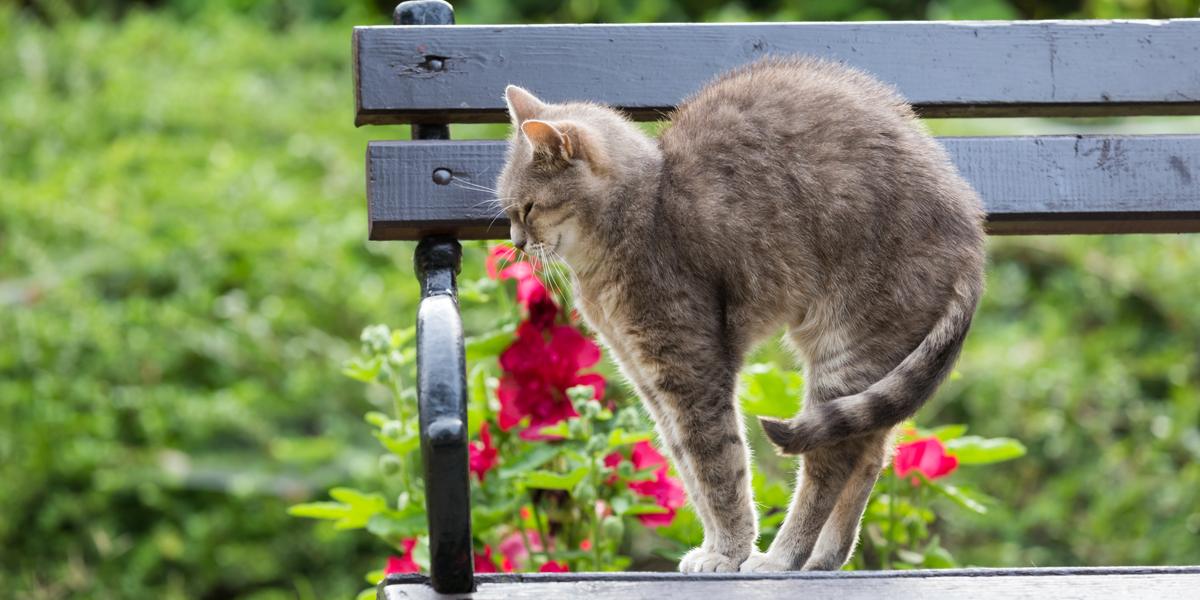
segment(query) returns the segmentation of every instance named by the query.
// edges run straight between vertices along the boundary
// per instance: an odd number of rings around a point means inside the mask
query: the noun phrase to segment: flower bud
[[[379,461],[379,467],[382,473],[386,476],[391,476],[399,473],[402,468],[402,464],[399,458],[394,455],[389,453],[380,456]]]
[[[395,440],[401,439],[404,433],[402,424],[398,421],[393,420],[387,422],[382,428],[381,432],[386,437]]]
[[[622,539],[624,532],[624,525],[622,520],[616,516],[608,516],[601,521],[601,529],[605,538],[618,541]]]

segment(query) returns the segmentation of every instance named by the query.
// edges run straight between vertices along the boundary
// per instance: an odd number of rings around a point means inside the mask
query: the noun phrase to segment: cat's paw
[[[684,573],[723,572],[736,572],[741,561],[737,559],[701,548],[695,548],[684,555],[679,564],[679,572]]]
[[[773,559],[769,554],[765,553],[754,552],[751,556],[741,563],[739,570],[742,572],[775,572],[791,570],[790,565],[786,564],[785,562]]]

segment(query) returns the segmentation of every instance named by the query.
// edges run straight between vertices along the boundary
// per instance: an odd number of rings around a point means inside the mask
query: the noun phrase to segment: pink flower
[[[507,246],[500,245],[492,248],[487,261],[487,268],[490,278],[501,280],[514,279],[517,283],[517,300],[527,310],[530,322],[539,329],[547,329],[553,325],[558,313],[558,307],[543,283],[537,276],[535,264],[525,261],[513,262],[515,250]],[[502,260],[509,262],[509,266],[499,269],[499,263]]]
[[[486,268],[488,276],[492,279],[500,279],[500,261],[512,263],[516,256],[517,250],[509,245],[500,244],[492,247],[486,260]]]
[[[539,532],[530,530],[524,533],[517,531],[505,537],[500,543],[498,547],[505,560],[512,568],[521,568],[529,558],[531,552],[539,552],[543,550]],[[525,543],[527,537],[531,548],[527,548]]]
[[[480,482],[484,482],[485,474],[498,464],[498,451],[492,444],[489,423],[485,421],[480,430],[480,440],[469,443],[469,469],[478,476]]]
[[[384,571],[385,574],[402,573],[415,573],[419,572],[420,568],[413,558],[413,550],[417,543],[417,538],[410,538],[402,541],[402,545],[404,550],[404,556],[398,557],[393,555],[388,557],[387,563]]]
[[[538,572],[547,573],[555,573],[570,572],[567,563],[560,561],[555,561],[551,560],[542,565]]]
[[[499,426],[506,432],[528,417],[531,425],[519,435],[525,439],[547,439],[537,430],[578,415],[565,392],[570,388],[581,385],[592,385],[597,401],[603,396],[606,380],[599,374],[578,372],[596,364],[601,356],[597,345],[573,327],[562,325],[543,331],[530,322],[524,322],[518,327],[516,340],[500,355],[499,362],[504,371],[497,393],[501,407],[498,417]]]
[[[958,467],[958,458],[947,454],[944,445],[935,437],[929,437],[904,443],[900,445],[894,458],[894,470],[897,477],[904,478],[915,470],[923,474],[927,479],[932,480],[943,477],[953,472]],[[913,486],[919,484],[920,478],[912,477]]]

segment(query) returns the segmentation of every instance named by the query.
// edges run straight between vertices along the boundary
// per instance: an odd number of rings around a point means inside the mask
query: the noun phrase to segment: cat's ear
[[[507,85],[505,92],[505,97],[510,117],[514,126],[519,126],[526,121],[539,115],[546,104],[526,90],[514,85]]]
[[[570,136],[563,130],[548,122],[535,119],[530,119],[520,123],[521,131],[532,146],[534,155],[569,161],[577,156],[576,149],[578,144],[573,144]]]

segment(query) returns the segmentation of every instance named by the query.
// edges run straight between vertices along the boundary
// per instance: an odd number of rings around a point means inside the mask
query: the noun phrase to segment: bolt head
[[[449,169],[443,168],[438,168],[433,171],[432,175],[432,179],[435,184],[444,186],[449,184],[453,178],[453,174]]]

